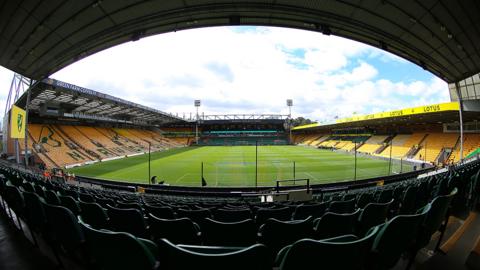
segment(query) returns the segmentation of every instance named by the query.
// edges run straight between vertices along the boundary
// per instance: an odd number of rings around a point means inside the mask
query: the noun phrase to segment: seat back
[[[357,201],[357,208],[363,208],[369,203],[373,201],[373,194],[369,192],[366,192],[359,195]]]
[[[57,197],[59,198],[61,203],[60,205],[65,207],[67,208],[76,216],[80,214],[80,208],[78,203],[73,197],[69,196],[61,196]]]
[[[299,220],[308,218],[310,216],[314,219],[322,216],[325,212],[327,207],[327,203],[319,203],[315,204],[303,205],[298,205],[295,209],[292,216],[294,220]]]
[[[79,226],[77,218],[73,214],[70,210],[62,206],[58,206],[45,203],[42,205],[44,206],[47,222],[48,227],[54,239],[54,241],[68,251],[74,251],[79,248],[84,241],[84,236]]]
[[[50,190],[46,190],[45,193],[45,199],[46,203],[54,205],[61,205],[60,199],[59,198],[55,191]]]
[[[417,210],[416,207],[416,196],[418,188],[419,187],[413,186],[409,186],[405,191],[404,196],[403,196],[399,212],[401,215],[412,214]]]
[[[266,208],[262,208],[258,209],[256,214],[255,221],[257,225],[258,226],[259,226],[265,223],[267,219],[273,218],[279,220],[283,221],[287,221],[291,220],[293,211],[293,209],[288,207],[284,207],[282,208],[272,209]]]
[[[352,235],[321,240],[303,239],[296,242],[292,245],[287,247],[285,252],[280,252],[280,254],[284,254],[282,258],[279,258],[281,270],[306,269],[311,268],[311,264],[318,264],[321,269],[334,269],[343,270],[366,269],[365,265],[367,256],[373,241],[379,229],[378,227],[374,227],[363,238],[359,239]]]
[[[169,270],[173,269],[177,270],[198,269],[211,269],[216,270],[231,269],[238,270],[242,269],[262,270],[271,269],[271,265],[269,259],[267,250],[265,246],[260,244],[257,244],[232,252],[230,248],[227,248],[228,252],[224,253],[216,251],[209,253],[202,253],[188,250],[173,244],[167,240],[163,239],[158,244],[158,245],[162,270]]]
[[[359,209],[353,213],[341,214],[329,212],[325,213],[321,218],[314,220],[314,239],[324,239],[354,233],[356,221],[358,217],[360,211]]]
[[[41,202],[41,198],[38,194],[31,192],[23,192],[24,199],[25,203],[25,215],[26,221],[32,231],[40,233],[44,233],[46,228],[46,216],[44,208]]]
[[[97,230],[84,223],[80,223],[85,236],[89,253],[97,267],[100,269],[108,270],[129,269],[150,270],[155,269],[158,263],[148,247],[140,241],[134,236],[130,234],[122,232],[114,232],[106,230]]]
[[[448,210],[449,207],[453,198],[457,193],[456,187],[449,195],[439,196],[434,199],[431,203],[431,209],[427,214],[423,223],[420,227],[418,235],[415,240],[415,245],[417,249],[424,247],[429,243],[432,236],[436,231],[438,231],[443,221],[445,221]]]
[[[251,219],[247,219],[242,221],[234,222],[223,222],[214,220],[207,218],[204,222],[202,229],[202,234],[203,244],[207,245],[220,246],[235,246],[239,247],[248,246],[255,244],[256,240],[257,228],[254,221]]]
[[[81,209],[81,216],[83,220],[84,221],[92,227],[96,229],[105,229],[109,228],[109,219],[107,214],[105,210],[97,203],[90,203],[79,201],[79,205]]]
[[[372,254],[370,262],[370,268],[379,269],[387,269],[392,267],[396,264],[403,253],[414,244],[414,241],[416,237],[420,226],[423,222],[431,206],[429,203],[418,214],[408,215],[399,215],[388,221],[380,230],[376,237],[372,247]]]
[[[203,209],[188,210],[186,209],[179,209],[176,211],[177,215],[178,218],[185,217],[191,219],[192,221],[196,223],[201,227],[203,222],[205,218],[212,218],[212,216],[210,210],[201,208]]]
[[[345,201],[332,201],[329,206],[327,211],[330,212],[342,214],[346,213],[350,213],[354,211],[355,207],[355,199],[352,198],[352,199]]]
[[[278,251],[285,246],[293,243],[298,240],[305,238],[311,238],[313,233],[312,228],[313,228],[312,217],[310,217],[304,220],[286,221],[282,221],[274,219],[268,219],[259,229],[259,242],[266,245],[271,252],[274,258]]]
[[[393,198],[392,200],[386,203],[369,203],[360,213],[358,220],[358,229],[357,231],[358,235],[364,235],[371,227],[385,223],[387,218],[388,211],[390,206],[393,202]]]
[[[146,204],[145,207],[145,211],[146,209],[147,213],[152,214],[157,217],[159,218],[166,219],[173,219],[176,217],[172,208],[167,206],[154,206]]]
[[[158,218],[151,214],[149,214],[149,227],[150,233],[154,241],[158,243],[162,238],[166,238],[171,242],[177,244],[200,244],[199,229],[198,225],[188,218],[168,219],[162,219]]]
[[[109,219],[109,227],[113,230],[119,232],[126,232],[134,235],[138,237],[148,238],[147,227],[145,221],[141,212],[137,209],[132,208],[128,209],[122,209],[114,207],[107,206],[107,212]]]
[[[221,208],[213,211],[213,216],[214,220],[220,221],[223,222],[236,222],[252,218],[252,213],[250,209],[242,209],[238,210],[226,209],[221,209]]]

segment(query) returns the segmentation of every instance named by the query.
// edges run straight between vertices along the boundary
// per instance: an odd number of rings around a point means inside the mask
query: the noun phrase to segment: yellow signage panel
[[[312,123],[314,124],[310,124],[298,126],[292,128],[292,130],[296,130],[301,129],[310,128],[320,126],[320,124],[318,123]]]
[[[14,105],[13,105],[11,110],[10,129],[11,138],[25,138],[25,128],[26,124],[25,122],[26,118],[26,114],[25,110],[22,109]]]
[[[336,123],[343,123],[361,121],[367,120],[387,118],[404,116],[421,114],[430,113],[450,111],[459,111],[459,106],[458,102],[451,102],[447,103],[443,103],[423,106],[422,106],[397,110],[386,112],[363,115],[354,116],[337,120]]]

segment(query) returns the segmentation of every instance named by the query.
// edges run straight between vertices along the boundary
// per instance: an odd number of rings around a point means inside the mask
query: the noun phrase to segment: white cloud
[[[284,101],[291,97],[294,101],[294,114],[320,120],[333,120],[334,116],[349,116],[352,112],[369,113],[373,110],[387,110],[416,105],[420,102],[428,103],[448,101],[447,84],[431,75],[431,80],[402,82],[380,77],[381,71],[368,60],[378,58],[387,62],[407,62],[402,59],[360,43],[333,36],[325,36],[318,33],[289,29],[257,27],[245,31],[224,27],[216,27],[167,33],[114,47],[84,59],[56,73],[52,77],[169,112],[189,115],[194,110],[193,99],[202,99],[201,110],[208,114],[241,113],[288,113]]]

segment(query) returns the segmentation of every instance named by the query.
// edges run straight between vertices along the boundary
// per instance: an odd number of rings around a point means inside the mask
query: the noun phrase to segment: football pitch
[[[205,146],[201,147],[187,147],[152,153],[150,166],[151,176],[157,176],[157,181],[163,181],[167,184],[185,186],[201,186],[203,163],[203,176],[209,186],[217,187],[250,186],[255,186],[256,180],[258,186],[272,186],[276,184],[275,180],[310,179],[311,184],[336,182],[353,180],[355,176],[355,158],[353,154],[344,153],[299,146],[259,146],[256,152],[255,146]],[[69,170],[77,175],[105,179],[136,183],[148,183],[148,154],[102,162],[75,168]],[[390,165],[388,160],[375,159],[371,157],[357,156],[356,179],[362,179],[388,175],[390,166],[390,173],[394,173],[410,171],[412,168],[396,161]],[[296,184],[305,184],[300,181]]]

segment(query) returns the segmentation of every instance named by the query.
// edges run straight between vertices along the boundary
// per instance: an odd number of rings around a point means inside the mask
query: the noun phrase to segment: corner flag
[[[202,175],[202,187],[208,186],[207,185],[207,183],[204,177]]]
[[[25,138],[25,129],[26,123],[25,124],[26,115],[26,111],[22,109],[14,105],[13,105],[11,110],[10,129],[11,138]]]

